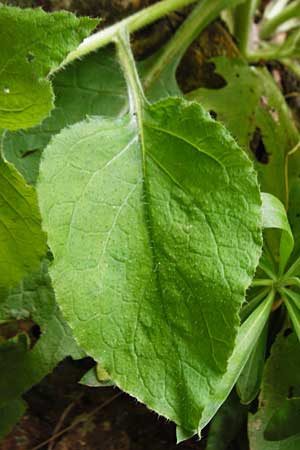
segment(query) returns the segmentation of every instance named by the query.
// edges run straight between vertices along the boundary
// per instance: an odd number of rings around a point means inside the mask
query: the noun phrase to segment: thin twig
[[[79,396],[68,405],[67,406],[64,410],[59,419],[53,431],[52,436],[54,436],[58,433],[62,426],[66,418],[72,409],[76,404],[82,397],[84,393],[82,392]],[[49,443],[48,450],[53,450],[54,445],[55,441],[53,438]]]
[[[118,393],[106,401],[104,402],[89,413],[81,415],[74,419],[74,420],[71,425],[70,425],[62,430],[53,435],[49,438],[31,449],[32,450],[38,450],[40,449],[50,442],[69,431],[75,427],[82,422],[86,421],[105,407],[112,403],[112,402],[123,394],[122,392],[118,392]]]
[[[300,92],[298,92],[294,91],[296,92],[291,92],[285,95],[284,97],[287,98],[293,98],[298,97],[300,96]]]

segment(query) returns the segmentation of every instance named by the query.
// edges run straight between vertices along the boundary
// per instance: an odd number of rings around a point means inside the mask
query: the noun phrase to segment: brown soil
[[[76,363],[68,358],[50,375],[41,383],[26,394],[25,398],[28,403],[28,409],[26,414],[20,422],[6,438],[0,442],[0,450],[32,450],[50,438],[54,438],[41,446],[41,450],[194,450],[204,450],[205,439],[200,442],[195,438],[176,447],[175,426],[152,412],[132,398],[115,388],[89,388],[78,383],[81,377],[91,365],[91,361],[87,359]],[[71,426],[69,430],[63,431]]]

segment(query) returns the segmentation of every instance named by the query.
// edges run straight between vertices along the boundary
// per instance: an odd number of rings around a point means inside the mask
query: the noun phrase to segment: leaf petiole
[[[143,104],[147,101],[144,95],[143,89],[137,70],[133,55],[130,46],[129,34],[127,29],[123,27],[119,32],[117,36],[114,40],[115,44],[116,44],[118,56],[127,84],[129,100],[130,110],[132,116],[136,113],[140,118]]]
[[[156,62],[152,66],[144,78],[143,83],[146,90],[158,79],[160,75],[173,59],[176,55],[176,63],[178,64],[188,48],[197,37],[211,22],[217,18],[221,11],[232,6],[237,1],[231,0],[202,0],[195,7],[191,13],[179,28],[175,34],[165,46]]]
[[[259,3],[259,0],[247,0],[237,7],[235,11],[235,20],[234,27],[235,35],[237,39],[241,53],[246,56],[248,52],[249,48],[249,42],[251,33],[251,29],[253,22],[253,18],[257,7]]]
[[[272,286],[274,283],[274,281],[270,279],[254,279],[251,284],[252,287],[265,286]]]
[[[196,2],[196,0],[163,0],[138,12],[121,21],[98,32],[85,39],[76,50],[70,52],[58,69],[53,70],[50,74],[52,74],[61,68],[77,59],[82,57],[112,42],[119,34],[122,29],[127,29],[130,34],[152,23],[171,12],[182,8]]]

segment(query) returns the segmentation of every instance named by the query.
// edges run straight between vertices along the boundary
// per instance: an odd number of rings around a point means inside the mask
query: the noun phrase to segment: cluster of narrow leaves
[[[226,80],[226,86],[218,90],[200,88],[184,97],[174,79],[178,58],[170,62],[170,68],[144,92],[142,86],[160,54],[139,65],[141,81],[125,33],[120,34],[115,48],[105,48],[72,64],[48,80],[65,58],[96,25],[96,21],[63,13],[46,14],[41,10],[25,10],[2,6],[0,10],[1,34],[8,50],[1,55],[0,114],[1,142],[1,228],[0,323],[13,325],[25,319],[39,325],[41,336],[35,341],[20,331],[0,341],[0,433],[5,434],[26,409],[21,395],[39,381],[68,355],[76,359],[88,355],[96,361],[98,369],[87,373],[82,382],[95,386],[114,384],[177,424],[178,442],[200,432],[214,418],[207,448],[220,450],[220,435],[229,416],[241,415],[223,443],[225,449],[247,413],[247,405],[256,399],[263,385],[259,411],[248,421],[252,449],[275,448],[272,440],[296,442],[297,425],[287,431],[284,420],[298,410],[297,387],[292,393],[271,383],[274,367],[286,344],[292,360],[282,366],[285,374],[299,347],[300,319],[299,204],[298,200],[300,159],[296,151],[299,135],[284,99],[266,68],[251,68],[243,59],[229,60],[223,57],[215,60],[216,70]],[[264,367],[272,339],[273,322],[291,323],[295,331],[287,338],[277,338],[265,372]],[[266,228],[262,254],[262,227]],[[258,422],[261,429],[259,436],[254,433]],[[236,384],[239,400],[232,391]],[[169,73],[173,77],[167,91]],[[268,193],[261,195],[259,186]]]

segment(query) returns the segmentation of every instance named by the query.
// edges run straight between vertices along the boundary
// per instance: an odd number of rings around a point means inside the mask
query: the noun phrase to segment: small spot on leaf
[[[288,337],[292,332],[292,329],[291,328],[287,328],[284,332],[284,334],[283,332],[284,337]]]
[[[23,158],[27,157],[37,152],[39,149],[33,149],[31,150],[26,151],[20,156]]]
[[[287,398],[289,398],[289,399],[294,397],[294,386],[289,386]]]
[[[26,57],[27,61],[30,63],[32,63],[35,59],[35,55],[29,52]]]
[[[251,140],[249,144],[251,149],[255,156],[257,161],[263,164],[268,164],[269,162],[269,155],[266,150],[263,142],[262,135],[260,128],[257,127],[254,132],[252,136]]]
[[[10,89],[8,87],[4,87],[4,89],[3,90],[5,94],[9,94],[10,93]]]

